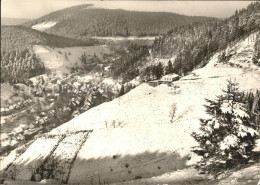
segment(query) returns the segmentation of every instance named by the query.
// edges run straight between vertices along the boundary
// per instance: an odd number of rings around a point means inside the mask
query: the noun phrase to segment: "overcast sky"
[[[135,10],[140,11],[158,11],[171,12],[188,15],[200,16],[221,17],[219,18],[227,17],[233,14],[237,8],[238,9],[245,8],[251,1],[138,1],[98,1],[76,0],[2,0],[1,3],[2,13],[1,17],[24,18],[37,18],[54,11],[68,7],[81,4],[89,3],[94,4],[95,7],[115,9]]]

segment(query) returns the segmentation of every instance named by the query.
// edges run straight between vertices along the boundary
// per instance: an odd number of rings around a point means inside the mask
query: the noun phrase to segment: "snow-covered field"
[[[15,174],[16,179],[27,180],[31,180],[32,172],[34,170],[47,158],[55,146],[59,141],[61,137],[54,137],[52,138],[40,138],[35,141],[22,155],[13,162],[12,166],[10,166],[6,172],[8,174]]]
[[[9,155],[0,160],[0,171],[2,171],[6,169],[6,168],[14,162],[17,157],[17,150],[13,150]]]
[[[48,29],[52,27],[58,23],[53,21],[52,21],[50,22],[43,22],[32,26],[32,30],[33,29],[40,31],[43,31]]]
[[[55,179],[60,181],[62,182],[66,182],[69,176],[70,168],[71,168],[71,164],[74,159],[75,155],[77,155],[77,152],[80,148],[82,144],[86,140],[88,133],[84,132],[80,132],[80,133],[69,135],[64,138],[59,144],[58,146],[53,153],[48,159],[45,164],[45,168],[48,169],[49,165],[50,166],[56,159],[58,164],[54,165],[54,169],[53,173],[55,177]]]
[[[97,57],[102,58],[103,54],[107,54],[111,52],[110,51],[105,45],[97,46],[74,47],[56,48],[52,48],[45,46],[35,45],[33,48],[34,52],[39,56],[44,63],[45,67],[49,69],[54,72],[60,72],[69,73],[70,71],[70,67],[72,67],[78,60],[79,62],[79,57],[85,52],[87,56],[94,56],[95,53]]]
[[[69,180],[70,183],[97,184],[100,182],[113,183],[119,183],[141,178],[148,178],[157,176],[183,169],[186,169],[195,164],[200,158],[191,151],[197,144],[190,134],[199,128],[199,119],[205,116],[205,98],[212,99],[219,95],[226,86],[227,79],[235,79],[240,85],[240,90],[253,91],[260,89],[260,75],[259,70],[252,70],[253,68],[242,68],[225,64],[220,64],[217,59],[219,54],[216,54],[205,68],[196,70],[191,74],[180,80],[173,83],[172,86],[162,85],[156,87],[152,87],[147,84],[140,85],[128,93],[110,102],[105,103],[93,108],[70,121],[51,131],[49,134],[64,134],[79,131],[84,131],[93,130],[89,137],[80,150],[72,167]],[[37,142],[42,142],[38,140],[16,161],[37,161],[41,152],[46,156],[49,151],[39,148]],[[252,54],[247,47],[243,47],[246,42],[241,42],[234,48],[241,57],[241,52],[249,58]],[[60,143],[60,152],[65,151],[69,153],[70,157],[63,156],[68,160],[73,155],[66,143]],[[70,146],[73,143],[77,144],[77,140],[71,140]],[[29,152],[36,155],[28,156]],[[19,174],[18,179],[24,179]]]

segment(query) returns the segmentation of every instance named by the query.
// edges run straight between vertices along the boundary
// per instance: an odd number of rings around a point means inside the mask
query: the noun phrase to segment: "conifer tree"
[[[156,74],[155,74],[157,79],[160,79],[163,75],[163,67],[161,62],[159,62],[159,63],[156,67]]]
[[[223,95],[217,97],[217,100],[207,100],[206,111],[209,116],[207,119],[201,119],[201,123],[200,130],[192,134],[195,139],[200,145],[200,147],[205,151],[201,165],[206,169],[215,172],[223,168],[229,168],[242,163],[247,163],[250,159],[252,155],[252,151],[254,147],[259,134],[257,131],[257,126],[255,122],[255,117],[251,115],[243,92],[239,92],[238,84],[228,80],[227,90],[223,90]]]
[[[173,73],[173,66],[171,61],[169,60],[165,70],[165,74],[167,74],[165,75]]]

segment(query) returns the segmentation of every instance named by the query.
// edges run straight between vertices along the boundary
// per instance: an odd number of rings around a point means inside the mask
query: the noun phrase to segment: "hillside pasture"
[[[64,73],[70,73],[70,69],[75,63],[79,61],[79,57],[85,52],[88,57],[88,58],[92,58],[95,54],[102,62],[105,58],[105,56],[110,54],[111,53],[108,47],[104,45],[95,46],[75,47],[55,48],[51,48],[46,46],[36,45],[33,48],[34,52],[39,56],[44,63],[45,67],[53,72]]]

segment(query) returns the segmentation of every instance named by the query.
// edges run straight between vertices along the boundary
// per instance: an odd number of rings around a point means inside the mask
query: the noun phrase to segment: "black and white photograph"
[[[260,1],[188,1],[134,0],[130,1],[102,0],[1,0],[1,57],[0,168],[0,184],[5,185],[191,185],[260,185]]]

